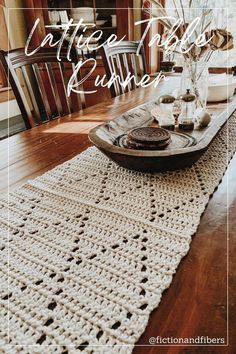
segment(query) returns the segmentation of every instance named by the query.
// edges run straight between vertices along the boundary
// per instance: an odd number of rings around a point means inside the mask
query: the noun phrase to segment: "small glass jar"
[[[181,112],[178,118],[179,125],[179,129],[190,131],[194,129],[194,121],[195,105],[194,100],[195,102],[196,97],[194,94],[190,93],[190,89],[187,89],[185,94],[184,94],[179,97],[181,104]]]
[[[160,127],[169,130],[174,130],[175,128],[175,119],[173,113],[173,104],[176,98],[170,95],[164,95],[159,97],[159,102],[161,110],[159,118],[158,117],[159,125]]]
[[[179,94],[183,95],[186,91],[186,89],[190,89],[190,92],[196,96],[194,103],[195,107],[195,111],[194,113],[196,117],[197,111],[201,111],[206,109],[207,100],[208,92],[208,82],[209,78],[208,63],[201,61],[185,60],[183,64],[183,69],[181,77],[180,90]]]

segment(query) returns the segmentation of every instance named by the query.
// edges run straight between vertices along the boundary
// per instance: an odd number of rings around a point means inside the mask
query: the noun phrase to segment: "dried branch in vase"
[[[206,106],[208,95],[208,78],[209,74],[208,69],[212,54],[216,51],[228,51],[234,47],[232,34],[223,28],[215,28],[217,20],[214,10],[214,4],[211,3],[211,0],[198,0],[197,5],[195,0],[172,0],[172,9],[164,8],[160,2],[156,0],[149,0],[144,2],[144,6],[143,10],[147,14],[149,18],[161,23],[165,28],[164,33],[161,37],[161,45],[159,45],[166,54],[175,53],[182,55],[183,59],[183,69],[179,91],[179,94],[185,94],[187,89],[196,96],[195,105],[195,111],[194,116],[197,121],[206,113]]]
[[[190,19],[189,14],[193,5],[193,0],[188,1],[187,7],[184,7],[183,0],[179,0],[177,4],[177,0],[173,0],[174,12],[175,16],[170,16],[166,10],[158,0],[149,0],[144,1],[143,10],[151,18],[157,19],[165,28],[164,34],[162,35],[163,49],[167,53],[172,52],[180,54],[184,57],[184,60],[209,62],[213,52],[217,50],[222,51],[226,51],[231,49],[234,47],[232,34],[227,30],[222,28],[210,29],[213,23],[213,10],[210,6],[209,0],[202,1],[202,7],[199,6],[199,12],[195,19]],[[192,11],[196,10],[193,6]]]

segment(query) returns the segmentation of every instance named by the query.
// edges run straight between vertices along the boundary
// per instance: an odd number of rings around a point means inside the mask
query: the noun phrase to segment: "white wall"
[[[20,110],[19,109],[18,105],[15,99],[13,99],[13,100],[0,103],[0,121],[5,120],[5,119],[13,117],[21,114]]]

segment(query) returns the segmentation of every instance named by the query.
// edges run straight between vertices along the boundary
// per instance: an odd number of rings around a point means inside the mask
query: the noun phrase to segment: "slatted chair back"
[[[122,83],[126,79],[128,74],[134,75],[138,82],[147,71],[144,48],[142,44],[139,53],[138,50],[139,42],[129,41],[123,41],[111,47],[106,45],[101,48],[101,52],[105,68],[107,79],[110,80],[113,75],[119,75]],[[125,88],[117,79],[110,88],[111,93],[112,97],[115,97],[132,90],[137,87],[134,80],[131,80]]]
[[[0,51],[0,59],[7,74],[11,86],[14,93],[23,117],[27,129],[32,127],[63,116],[79,110],[85,107],[85,98],[83,93],[79,94],[73,92],[68,98],[67,91],[68,81],[73,72],[75,66],[78,61],[78,57],[74,48],[71,52],[71,61],[67,61],[67,49],[62,49],[60,55],[60,61],[57,60],[57,49],[53,48],[43,48],[31,56],[26,56],[24,47],[19,49],[13,50],[8,52]],[[81,87],[77,86],[76,90],[83,91]],[[76,78],[77,82],[78,85],[79,78]],[[33,49],[29,48],[30,53]]]

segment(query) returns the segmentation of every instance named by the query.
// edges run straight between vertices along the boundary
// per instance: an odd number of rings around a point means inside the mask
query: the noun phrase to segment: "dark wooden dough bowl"
[[[208,127],[193,131],[188,134],[196,139],[196,144],[188,147],[166,150],[158,150],[154,151],[129,149],[121,147],[115,145],[116,139],[122,134],[126,134],[134,128],[142,126],[149,126],[154,121],[146,104],[137,108],[127,112],[127,113],[92,129],[89,134],[90,141],[107,156],[119,165],[125,168],[132,170],[144,172],[160,172],[181,169],[192,166],[202,155],[207,149],[213,140],[236,108],[236,101],[235,98],[232,102],[228,103],[228,107],[220,108],[216,108],[213,114],[211,123]]]

